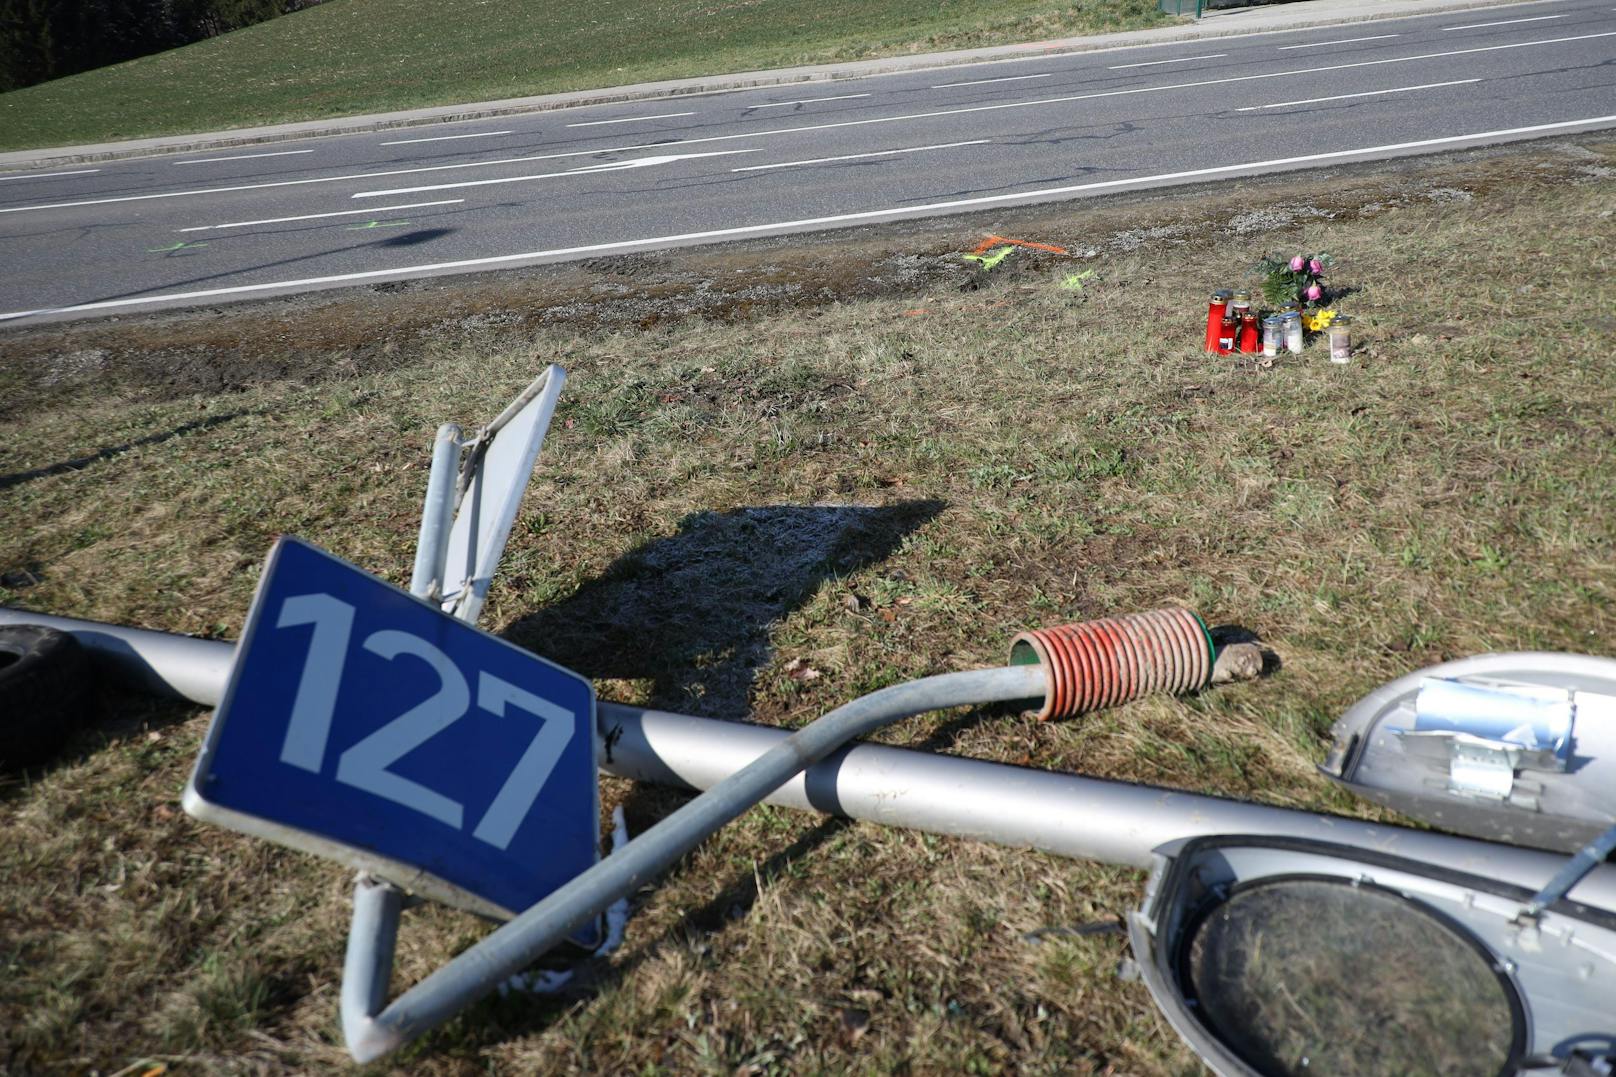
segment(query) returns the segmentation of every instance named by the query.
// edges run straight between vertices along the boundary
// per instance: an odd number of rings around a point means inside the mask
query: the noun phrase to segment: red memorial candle
[[[1256,353],[1261,349],[1260,333],[1256,314],[1250,310],[1242,311],[1239,340],[1239,351],[1243,353]]]
[[[1220,352],[1219,341],[1222,322],[1226,312],[1231,293],[1226,290],[1220,290],[1213,293],[1209,305],[1206,332],[1206,351],[1211,352]]]

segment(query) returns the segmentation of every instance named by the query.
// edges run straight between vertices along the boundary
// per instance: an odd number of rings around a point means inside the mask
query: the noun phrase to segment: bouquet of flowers
[[[1305,329],[1311,332],[1322,332],[1336,318],[1336,311],[1325,306],[1329,297],[1322,280],[1325,268],[1331,264],[1331,256],[1323,251],[1311,255],[1299,253],[1289,258],[1279,254],[1270,255],[1259,262],[1255,270],[1262,275],[1262,292],[1266,302],[1276,307],[1295,302],[1302,308],[1302,321]]]
[[[1275,307],[1294,302],[1306,309],[1311,310],[1322,306],[1329,298],[1322,280],[1325,270],[1333,261],[1325,251],[1310,255],[1298,254],[1288,258],[1281,254],[1270,255],[1259,262],[1255,270],[1263,277],[1262,292],[1267,303]]]

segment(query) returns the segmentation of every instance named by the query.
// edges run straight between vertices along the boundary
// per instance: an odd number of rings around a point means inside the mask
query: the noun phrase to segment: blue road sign
[[[272,550],[238,650],[232,676],[187,791],[186,808],[201,818],[342,860],[424,893],[484,912],[518,913],[595,863],[600,845],[593,687],[587,679],[448,616],[435,607],[301,540],[284,536]]]

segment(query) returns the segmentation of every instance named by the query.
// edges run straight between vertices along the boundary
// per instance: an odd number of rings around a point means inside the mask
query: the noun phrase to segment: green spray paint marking
[[[383,221],[371,220],[362,224],[347,226],[346,230],[361,230],[397,226],[404,226],[413,223],[407,220],[395,221]]]
[[[208,246],[207,242],[198,242],[178,241],[167,247],[146,249],[148,253],[171,253]]]
[[[1095,276],[1095,271],[1091,268],[1080,273],[1068,274],[1061,282],[1060,287],[1067,290],[1078,291],[1083,290],[1086,281]]]
[[[1015,248],[1011,246],[1003,246],[992,250],[984,254],[967,254],[962,256],[965,260],[976,262],[983,271],[990,271],[994,269],[1013,253]]]

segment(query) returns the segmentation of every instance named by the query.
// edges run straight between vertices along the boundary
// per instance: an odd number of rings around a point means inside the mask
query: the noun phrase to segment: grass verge
[[[1226,191],[1146,197],[1127,210],[1128,228],[1101,234],[1096,207],[1041,208],[1039,240],[1093,251],[1082,290],[1059,287],[1075,266],[1055,256],[1015,257],[985,279],[933,280],[912,293],[712,319],[517,327],[483,313],[432,333],[397,332],[402,357],[377,368],[262,377],[223,393],[117,377],[116,363],[77,382],[50,365],[6,359],[0,507],[0,602],[194,632],[234,635],[273,535],[293,531],[398,581],[407,575],[430,432],[441,419],[484,419],[548,360],[574,372],[484,621],[596,677],[605,695],[793,726],[867,689],[915,675],[1000,662],[1016,629],[1178,601],[1259,631],[1284,661],[1274,677],[1185,699],[1151,699],[1061,725],[966,712],[914,720],[885,735],[895,744],[1360,814],[1314,772],[1331,718],[1380,681],[1443,658],[1495,648],[1608,652],[1616,635],[1616,438],[1609,216],[1616,211],[1616,144],[1515,150],[1508,170],[1399,180],[1400,198],[1338,178],[1286,178],[1270,201]],[[430,1037],[391,1067],[396,1073],[1189,1072],[1195,1065],[1137,986],[1112,977],[1124,944],[1106,935],[1027,941],[1029,931],[1114,917],[1139,900],[1138,873],[765,808],[748,815],[639,896],[624,948],[559,998],[494,1000]],[[144,1057],[195,1073],[321,1071],[342,1064],[335,1008],[349,891],[343,870],[189,822],[175,803],[208,718],[206,713],[112,699],[63,761],[0,787],[0,1064],[18,1072],[125,1068]],[[1261,252],[1328,248],[1361,342],[1356,363],[1332,367],[1318,347],[1270,365],[1200,352],[1202,292],[1241,279]],[[395,984],[410,983],[486,932],[470,917],[425,907],[407,915]],[[681,800],[678,793],[607,782],[637,832]],[[1004,235],[1034,217],[979,222]]]
[[[809,6],[787,0],[753,0],[716,6],[699,0],[606,0],[583,6],[527,0],[473,6],[425,5],[408,0],[332,0],[321,5],[186,47],[0,95],[0,150],[69,145],[509,98],[723,73],[1000,44],[1145,27],[1169,21],[1150,0],[1001,0],[904,3],[893,0],[829,0]]]

